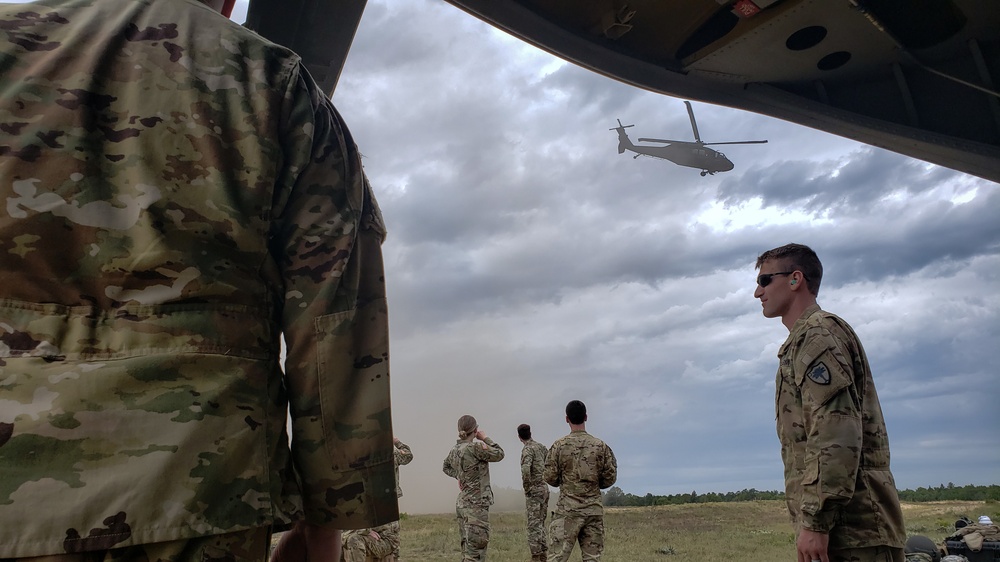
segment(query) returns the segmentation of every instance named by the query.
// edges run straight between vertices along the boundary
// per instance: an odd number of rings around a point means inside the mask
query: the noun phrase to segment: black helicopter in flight
[[[637,153],[634,158],[644,155],[668,160],[678,165],[700,169],[701,176],[712,175],[718,172],[725,172],[733,169],[734,165],[723,153],[706,147],[710,145],[737,144],[756,144],[767,143],[767,140],[718,142],[706,143],[701,140],[692,107],[689,101],[684,101],[689,115],[695,141],[687,141],[647,138],[638,138],[639,142],[667,143],[663,145],[634,145],[624,130],[635,125],[623,125],[618,119],[618,127],[610,129],[618,132],[619,140],[618,153],[622,154],[627,150]]]

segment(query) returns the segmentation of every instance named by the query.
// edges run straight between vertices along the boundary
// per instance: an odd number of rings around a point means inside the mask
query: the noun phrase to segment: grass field
[[[748,502],[693,504],[636,508],[607,508],[605,518],[606,536],[603,562],[638,562],[653,561],[676,562],[770,562],[795,560],[794,540],[783,501],[758,501]],[[457,561],[461,559],[457,526],[453,514],[435,515],[406,515],[401,521],[402,537],[401,562]],[[908,535],[925,535],[938,543],[951,533],[955,520],[964,515],[973,518],[986,514],[997,520],[1000,515],[1000,504],[979,502],[932,502],[903,504]],[[530,559],[526,541],[524,512],[491,513],[491,537],[487,558],[492,562],[524,562]],[[571,560],[580,560],[579,550],[575,550]]]

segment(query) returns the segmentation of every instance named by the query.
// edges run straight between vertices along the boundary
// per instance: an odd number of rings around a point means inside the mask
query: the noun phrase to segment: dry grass
[[[795,559],[794,539],[783,502],[779,501],[694,504],[640,508],[610,508],[605,511],[606,543],[603,562],[706,562],[738,560],[742,562],[770,562]],[[407,562],[455,561],[461,559],[457,526],[453,514],[404,516],[401,522],[402,534],[401,560]],[[956,519],[963,515],[971,517],[986,514],[996,519],[1000,516],[1000,507],[997,503],[971,502],[931,502],[903,504],[908,534],[921,534],[939,542],[949,534]],[[524,513],[518,512],[491,513],[491,538],[487,558],[492,562],[522,562],[530,559],[526,541]],[[577,549],[570,560],[581,560]]]

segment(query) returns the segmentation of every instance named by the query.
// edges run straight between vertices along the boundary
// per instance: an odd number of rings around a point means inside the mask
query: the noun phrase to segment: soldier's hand
[[[477,429],[475,437],[483,441],[488,437],[482,429]]]
[[[341,531],[323,528],[299,521],[291,530],[284,533],[275,549],[272,558],[273,562],[339,562],[341,553]]]
[[[796,543],[798,558],[798,562],[829,562],[828,548],[829,542],[829,535],[826,533],[819,532],[808,529],[802,529],[799,533]]]

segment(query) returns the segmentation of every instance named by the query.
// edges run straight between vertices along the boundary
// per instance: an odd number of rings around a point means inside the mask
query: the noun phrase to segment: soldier
[[[394,489],[385,290],[380,247],[385,231],[357,149],[343,121],[293,52],[263,39],[219,13],[223,0],[48,0],[0,5],[0,290],[0,559],[42,557],[53,562],[77,560],[264,560],[272,527],[296,524],[277,547],[276,560],[308,553],[312,562],[339,558],[341,529],[371,527],[399,519]],[[281,365],[281,340],[287,344],[287,360]],[[290,408],[292,440],[285,428]]]
[[[797,535],[798,559],[825,562],[903,561],[906,535],[890,464],[887,431],[867,358],[856,333],[843,319],[822,310],[816,301],[823,273],[819,259],[810,248],[796,243],[766,251],[758,257],[755,268],[760,270],[754,296],[760,299],[765,318],[779,317],[790,333],[778,352],[779,364],[776,380],[777,429],[785,470],[786,500]]]
[[[403,443],[397,438],[394,437],[394,460],[397,498],[402,496],[402,492],[399,475],[399,466],[409,464],[413,459],[413,454],[409,446]],[[392,554],[397,560],[399,557],[400,542],[399,537],[399,526],[397,521],[395,530],[396,534],[395,545]]]
[[[523,489],[525,494],[528,542],[533,562],[546,560],[547,546],[547,540],[545,528],[545,522],[549,499],[549,489],[543,478],[543,473],[547,449],[543,445],[532,439],[530,425],[522,424],[517,427],[518,436],[523,445],[521,456],[521,470]]]
[[[599,561],[604,547],[604,526],[601,490],[612,486],[617,478],[617,462],[611,448],[602,441],[586,432],[585,423],[588,419],[585,403],[575,399],[566,405],[566,420],[572,432],[553,443],[546,458],[543,476],[546,482],[560,490],[558,502],[549,529],[550,540],[549,561],[564,562],[568,560],[576,543],[579,542],[583,561]]]
[[[343,536],[343,562],[365,562],[371,558],[378,561],[390,556],[396,561],[400,542],[400,528],[398,520],[375,528],[347,531]]]
[[[460,534],[463,562],[485,561],[490,532],[489,519],[489,508],[493,503],[493,494],[490,486],[489,463],[501,461],[504,457],[504,450],[480,429],[474,417],[470,415],[464,415],[458,421],[458,441],[443,462],[443,473],[458,480],[459,492],[456,502],[456,512]]]

